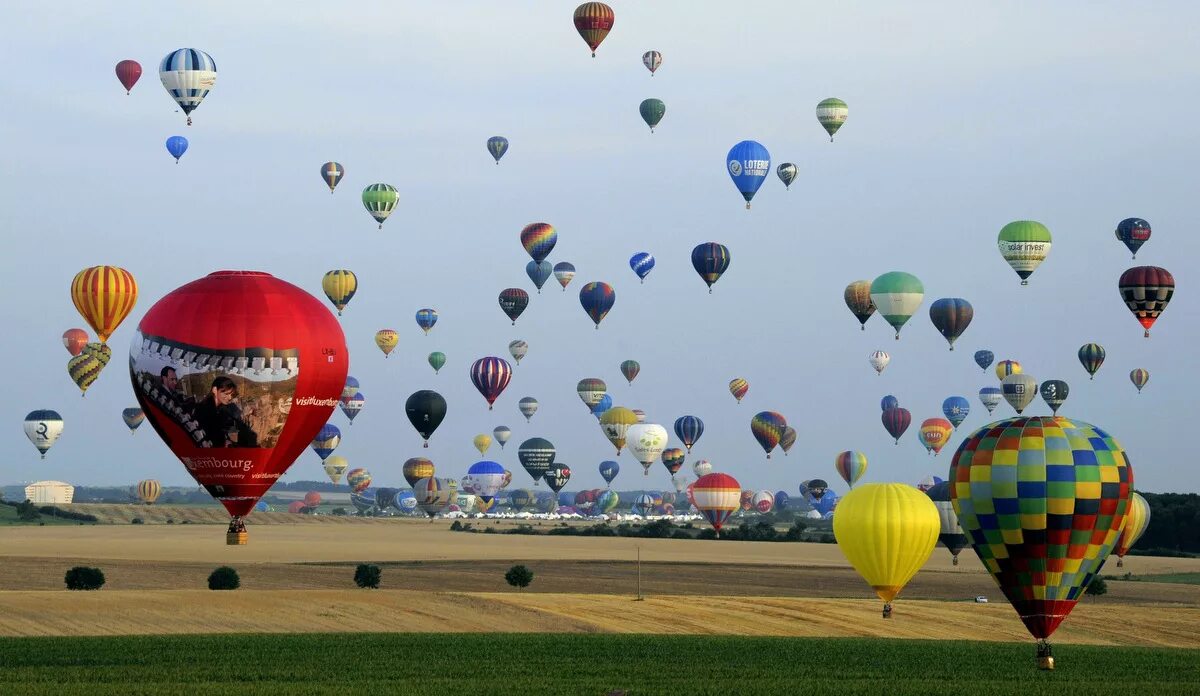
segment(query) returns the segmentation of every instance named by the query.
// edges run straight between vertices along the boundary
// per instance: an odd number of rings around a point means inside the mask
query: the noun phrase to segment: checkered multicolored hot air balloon
[[[958,520],[979,557],[1039,644],[1038,656],[1044,669],[1054,666],[1047,640],[1076,604],[1116,544],[1128,513],[1134,473],[1126,453],[1112,436],[1096,426],[1062,417],[1018,417],[993,423],[977,430],[957,450],[950,469],[951,494]]]
[[[95,333],[100,343],[105,343],[134,307],[138,297],[138,286],[132,274],[121,268],[113,266],[97,266],[84,269],[75,275],[71,287],[71,297],[76,308]]]
[[[1149,338],[1151,328],[1172,299],[1175,289],[1175,283],[1172,275],[1165,269],[1152,266],[1142,266],[1128,269],[1120,277],[1118,285],[1122,297],[1130,311],[1145,329],[1144,337]]]
[[[686,458],[684,450],[679,448],[670,448],[663,451],[661,457],[663,463],[670,475],[674,476],[680,469],[684,463]]]
[[[731,476],[721,473],[710,473],[700,477],[697,481],[688,487],[689,498],[695,506],[718,534],[726,520],[741,507],[741,490],[739,482]]]

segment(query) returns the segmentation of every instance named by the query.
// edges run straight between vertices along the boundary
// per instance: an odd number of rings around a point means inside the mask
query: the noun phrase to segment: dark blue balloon
[[[770,171],[770,158],[768,150],[757,142],[750,140],[740,142],[731,148],[726,159],[726,168],[735,185],[746,201],[746,208],[750,209],[750,202]]]
[[[980,350],[975,352],[974,357],[975,362],[985,371],[993,362],[995,357],[993,352],[988,350]]]
[[[165,144],[168,151],[176,160],[177,164],[181,156],[188,150],[188,142],[186,138],[182,136],[172,136],[167,139]]]
[[[553,264],[545,260],[537,264],[532,260],[526,264],[526,273],[535,285],[539,294],[541,289],[545,283],[551,276],[553,272]]]
[[[891,408],[895,408],[899,407],[899,401],[894,395],[886,395],[881,401],[881,410],[886,411]]]
[[[606,393],[596,405],[591,407],[591,412],[599,419],[601,415],[612,407],[613,403],[612,396]]]
[[[599,472],[606,482],[606,484],[610,484],[618,474],[620,470],[619,464],[615,461],[607,460],[600,463],[599,468]]]
[[[952,396],[945,399],[942,406],[943,413],[956,429],[963,422],[970,412],[970,403],[965,397],[959,396]]]
[[[647,252],[638,252],[632,256],[629,262],[630,267],[638,276],[642,281],[649,274],[654,267],[656,262],[654,256]]]
[[[789,494],[782,490],[775,492],[774,501],[774,506],[776,510],[786,509],[790,500]]]

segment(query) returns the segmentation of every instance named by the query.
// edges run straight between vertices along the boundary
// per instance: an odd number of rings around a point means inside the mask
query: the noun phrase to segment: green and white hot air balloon
[[[1015,221],[1004,226],[998,234],[998,248],[1003,258],[1013,269],[1021,279],[1021,285],[1028,285],[1028,278],[1034,271],[1048,256],[1052,243],[1051,233],[1043,224],[1033,221]]]
[[[913,275],[905,272],[893,271],[877,277],[870,285],[870,296],[878,313],[896,330],[896,338],[898,341],[901,328],[919,308],[923,300],[924,287],[920,280]]]
[[[376,183],[368,186],[363,190],[362,197],[363,205],[371,215],[379,224],[381,230],[383,222],[390,216],[398,201],[398,193],[396,188],[386,183]]]
[[[834,135],[846,121],[848,114],[848,108],[845,102],[837,98],[828,98],[820,101],[816,108],[817,119],[830,136],[831,143]]]

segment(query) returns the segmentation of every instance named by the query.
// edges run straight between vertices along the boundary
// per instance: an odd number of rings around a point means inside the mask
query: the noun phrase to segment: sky
[[[702,457],[750,488],[795,491],[800,481],[823,477],[845,492],[832,467],[835,454],[853,448],[869,456],[868,481],[913,481],[947,472],[954,449],[974,429],[1014,412],[1003,403],[990,418],[975,395],[998,381],[971,360],[978,348],[1018,361],[1037,379],[1065,379],[1072,388],[1062,413],[1109,430],[1127,449],[1142,491],[1200,491],[1200,472],[1187,455],[1197,377],[1190,349],[1200,333],[1190,280],[1200,264],[1200,243],[1193,231],[1200,73],[1193,33],[1200,9],[1191,3],[976,3],[612,2],[617,22],[593,59],[570,23],[575,2],[332,3],[216,2],[195,5],[10,2],[0,8],[17,68],[0,73],[4,256],[8,295],[0,361],[9,371],[0,419],[10,424],[0,484],[53,478],[83,485],[126,485],[147,477],[178,486],[191,480],[149,426],[129,435],[119,411],[136,403],[122,359],[142,314],[171,289],[218,269],[264,270],[320,296],[323,272],[344,267],[357,273],[360,289],[340,320],[367,406],[351,426],[335,412],[344,439],[337,453],[370,470],[377,485],[402,485],[401,464],[411,456],[429,456],[443,476],[461,477],[478,458],[471,438],[504,423],[514,430],[507,448],[488,452],[529,486],[515,453],[522,439],[545,436],[575,473],[567,489],[603,486],[596,465],[616,454],[574,390],[584,376],[605,379],[616,402],[668,427],[683,413],[701,416],[707,428],[684,469]],[[74,273],[95,264],[119,265],[137,276],[141,299],[111,341],[115,358],[83,400],[66,374],[61,332],[83,324],[68,295]],[[845,284],[893,270],[911,271],[926,285],[925,302],[897,340],[878,316],[862,331],[841,300]],[[579,273],[564,294],[552,279],[513,327],[495,301],[503,287],[531,287],[518,232],[535,220],[552,223],[560,235],[550,261],[572,261]],[[185,45],[211,53],[218,81],[188,126],[156,78],[161,57]],[[1180,290],[1147,341],[1118,296],[1117,277],[1134,264],[1164,265]],[[789,192],[773,174],[746,210],[723,165],[727,150],[751,138],[800,170]],[[1006,222],[1040,220],[1054,233],[1053,250],[1025,288],[998,254],[995,235]],[[468,380],[469,364],[521,338],[531,347],[492,412]],[[953,394],[969,397],[973,411],[938,458],[928,457],[916,431]],[[444,394],[450,412],[426,451],[404,416],[403,401],[419,388]],[[977,315],[952,353],[928,320],[928,305],[938,297],[966,297]],[[759,410],[779,410],[800,433],[790,455],[765,458],[748,425]],[[733,263],[709,295],[689,264],[691,247],[708,240],[728,245]],[[19,425],[35,407],[61,412],[66,432],[42,462]],[[375,181],[397,186],[401,202],[381,232],[361,205],[359,191]],[[616,305],[597,331],[578,304],[578,289],[594,279],[614,285]],[[890,392],[913,413],[913,427],[896,446],[880,424],[879,399]],[[1146,217],[1155,231],[1134,262],[1112,233],[1119,220]],[[815,119],[814,105],[830,95],[846,100],[851,115],[832,144]],[[661,463],[646,476],[626,452],[617,488],[671,488]],[[1090,382],[1075,354],[1088,341],[1105,345],[1108,361]],[[125,57],[141,61],[145,74],[127,97],[112,70]],[[283,480],[323,479],[318,457],[308,449]],[[666,117],[651,135],[637,107],[648,96],[666,101]],[[655,254],[657,268],[640,285],[627,261],[638,250]],[[343,163],[347,174],[332,196],[318,174],[327,159]],[[372,341],[380,327],[400,331],[399,347],[385,360]],[[498,167],[484,148],[491,135],[505,135],[512,146]],[[189,150],[177,166],[162,143],[176,133],[189,138]],[[441,319],[426,337],[413,319],[418,308],[436,307]],[[878,377],[866,359],[877,348],[890,352],[892,364]],[[521,397],[536,396],[541,408],[527,425],[516,408]],[[641,362],[642,373],[629,387],[617,368],[628,357]],[[650,48],[664,53],[663,65],[652,78],[639,59]],[[1136,366],[1150,370],[1150,385],[1138,396],[1127,375]],[[736,375],[752,385],[741,405],[726,390]],[[425,362],[434,349],[449,357],[438,376]],[[1025,413],[1050,413],[1039,398]]]

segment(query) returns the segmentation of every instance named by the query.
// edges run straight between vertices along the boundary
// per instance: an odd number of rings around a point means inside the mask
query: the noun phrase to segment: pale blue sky
[[[320,295],[320,276],[332,267],[355,270],[361,288],[341,319],[367,405],[352,428],[334,414],[345,436],[339,452],[384,485],[400,485],[403,459],[428,454],[442,475],[460,477],[477,457],[470,438],[503,422],[515,430],[507,450],[489,452],[529,485],[515,449],[525,437],[546,436],[576,473],[569,489],[603,485],[595,467],[614,453],[574,391],[578,378],[605,378],[617,404],[640,409],[668,428],[685,412],[700,416],[708,428],[693,452],[752,488],[788,489],[813,476],[838,482],[831,459],[844,448],[867,452],[870,480],[916,481],[929,472],[943,475],[963,434],[990,421],[975,394],[996,380],[970,359],[978,347],[1021,362],[1035,378],[1065,378],[1073,390],[1062,412],[1110,430],[1129,450],[1139,489],[1200,490],[1200,475],[1188,456],[1197,329],[1192,287],[1200,246],[1193,231],[1199,74],[1193,31],[1200,13],[1192,3],[970,3],[685,3],[615,2],[616,26],[593,60],[570,24],[574,2],[326,4],[214,2],[193,5],[6,2],[0,9],[11,66],[1,76],[3,164],[7,341],[0,343],[0,361],[11,370],[0,418],[11,426],[0,482],[57,478],[80,484],[127,484],[148,476],[179,485],[191,481],[148,426],[130,438],[119,411],[135,403],[123,359],[139,317],[166,291],[216,269],[264,269]],[[100,262],[124,266],[139,279],[142,300],[113,338],[114,360],[82,401],[66,374],[60,333],[82,323],[69,300],[68,283],[77,270]],[[1111,230],[1126,216],[1146,217],[1155,231],[1136,262],[1168,267],[1181,289],[1148,342],[1117,296],[1116,279],[1133,262]],[[863,334],[841,301],[845,283],[898,268],[923,279],[927,298],[898,343],[877,317]],[[548,221],[560,230],[552,261],[571,260],[580,272],[565,295],[552,280],[513,328],[495,303],[498,291],[509,285],[530,288],[518,231],[532,221]],[[161,56],[184,45],[208,51],[218,63],[219,79],[188,129],[156,77]],[[800,169],[790,192],[772,175],[747,213],[723,166],[727,148],[749,137]],[[1042,221],[1054,232],[1054,251],[1025,289],[996,252],[995,235],[1003,223],[1026,218]],[[505,352],[515,337],[529,341],[530,351],[491,414],[466,377],[471,360]],[[915,431],[953,393],[969,397],[973,413],[939,458],[927,458]],[[790,456],[767,460],[750,434],[749,418],[763,408],[781,411],[801,434]],[[405,397],[423,387],[446,395],[450,413],[426,451],[403,415]],[[931,300],[963,296],[975,305],[976,320],[951,354],[927,318]],[[43,463],[21,433],[20,421],[33,408],[55,408],[67,419],[66,432]],[[690,249],[701,241],[723,241],[732,252],[732,267],[709,296],[690,266]],[[360,189],[378,180],[398,186],[401,202],[381,233],[360,204]],[[617,305],[597,332],[578,304],[578,288],[591,279],[614,284]],[[888,392],[913,412],[914,426],[896,447],[880,425],[878,400]],[[817,101],[830,95],[849,102],[850,119],[831,145],[812,114]],[[618,487],[671,485],[660,463],[645,480],[632,456],[624,453]],[[1089,340],[1106,345],[1109,360],[1091,383],[1074,355]],[[128,98],[111,71],[123,57],[140,60],[146,73]],[[645,97],[663,98],[667,116],[651,136],[637,114]],[[344,164],[347,176],[331,197],[317,173],[329,158]],[[382,327],[397,328],[402,342],[386,362],[371,338]],[[643,249],[659,263],[641,286],[626,261]],[[316,455],[306,450],[287,478],[323,478]],[[483,145],[495,133],[509,137],[512,149],[497,168]],[[189,137],[191,148],[177,166],[162,145],[174,133]],[[641,361],[643,374],[628,388],[616,367],[626,357]],[[427,338],[412,319],[426,305],[442,316]],[[750,395],[738,406],[725,388],[734,375],[750,380]],[[866,358],[876,348],[892,353],[892,365],[877,378]],[[1152,382],[1139,397],[1127,378],[1133,367],[1149,368]],[[649,48],[664,52],[664,64],[653,79],[639,61]],[[515,404],[529,394],[542,408],[527,426]],[[424,360],[430,350],[445,351],[449,363],[436,377]],[[1039,398],[1029,412],[1049,413]]]

